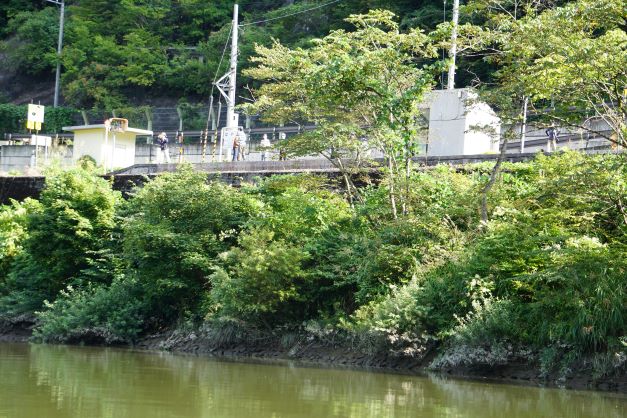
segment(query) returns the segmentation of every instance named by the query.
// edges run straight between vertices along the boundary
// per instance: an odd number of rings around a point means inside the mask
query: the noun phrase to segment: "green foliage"
[[[5,283],[13,262],[23,251],[23,244],[28,235],[27,224],[29,214],[36,212],[39,208],[39,202],[28,198],[23,202],[12,201],[10,205],[0,207],[0,296],[4,293]]]
[[[20,304],[25,303],[24,309],[36,308],[46,299],[53,300],[58,292],[70,284],[81,285],[81,271],[89,267],[99,251],[103,250],[109,241],[114,227],[114,214],[120,194],[112,191],[109,183],[91,173],[79,169],[54,173],[47,177],[45,188],[41,195],[39,208],[28,215],[27,223],[28,235],[23,242],[23,250],[16,259],[6,284],[14,296],[23,295],[12,300],[7,299],[4,309],[15,312],[21,309]]]
[[[0,134],[21,132],[25,130],[26,124],[27,110],[26,106],[20,106],[9,104],[0,104]]]
[[[5,104],[0,104],[0,135],[7,133],[22,133],[26,132],[27,109],[27,105],[16,105],[7,103]],[[59,107],[55,108],[48,106],[45,110],[45,121],[42,127],[42,133],[62,133],[62,126],[70,126],[74,124],[74,116],[77,112],[76,109],[65,107]]]
[[[8,53],[9,65],[15,70],[31,75],[41,75],[51,70],[56,62],[56,57],[59,17],[58,10],[53,7],[48,7],[35,11],[22,11],[13,15],[5,31],[15,35],[0,44],[2,48]]]
[[[128,202],[123,212],[123,257],[145,287],[148,303],[157,317],[169,321],[177,318],[189,310],[194,311],[203,299],[203,295],[209,288],[207,277],[211,271],[215,257],[236,243],[239,231],[250,216],[259,210],[259,204],[253,199],[217,182],[207,183],[206,174],[195,172],[189,167],[184,167],[175,173],[162,175],[142,187]]]
[[[226,69],[217,69],[218,59],[227,40],[232,13],[233,1],[175,0],[130,1],[84,0],[79,2],[67,2],[63,58],[63,90],[66,101],[77,107],[115,107],[153,96],[205,96],[209,93],[214,74]],[[349,0],[333,7],[326,7],[302,14],[293,14],[319,4],[311,1],[281,2],[274,0],[241,0],[241,20],[250,21],[282,17],[262,25],[245,26],[240,32],[240,65],[245,69],[256,44],[269,45],[275,38],[291,45],[304,45],[311,39],[324,36],[332,29],[347,26],[343,21],[350,13],[364,13],[371,8],[389,8],[400,14],[415,10],[413,1],[379,1]],[[25,0],[6,0],[0,7],[0,40],[16,74],[35,74],[38,79],[52,80],[51,71],[56,63],[56,48],[59,10],[57,6]],[[405,20],[403,26],[431,24],[426,17],[419,13]],[[428,0],[424,5],[440,7],[436,0]],[[252,81],[243,77],[239,80],[243,87]]]
[[[518,190],[507,207],[498,206],[486,230],[472,239],[464,249],[451,252],[443,261],[432,266],[424,265],[408,285],[396,290],[382,301],[361,309],[356,315],[359,324],[381,324],[416,333],[424,332],[454,337],[458,342],[473,346],[506,341],[540,347],[565,345],[578,353],[598,352],[620,346],[627,313],[625,299],[627,288],[625,264],[625,228],[627,224],[617,203],[624,200],[625,161],[622,156],[603,156],[587,157],[573,152],[556,157],[540,157],[523,173],[530,186]],[[502,183],[498,186],[509,189],[512,184]]]
[[[524,2],[526,7],[513,8],[512,2],[505,0],[472,0],[468,6],[469,12],[485,20],[480,27],[467,26],[462,32],[462,41],[474,55],[481,50],[489,61],[498,66],[498,70],[494,74],[497,83],[488,87],[486,97],[502,109],[508,104],[518,109],[523,96],[528,98],[532,107],[545,108],[550,102],[552,111],[540,116],[544,120],[568,126],[585,126],[588,113],[596,115],[610,126],[615,135],[599,132],[618,144],[627,144],[627,126],[625,122],[627,115],[623,90],[627,82],[624,64],[627,60],[627,35],[624,29],[627,8],[623,0],[581,0],[560,2],[556,5],[547,5],[543,2]],[[494,54],[495,48],[500,53]]]
[[[258,46],[251,61],[257,66],[244,73],[264,83],[255,93],[256,102],[243,106],[248,113],[261,113],[265,120],[274,123],[302,120],[317,124],[316,130],[286,141],[289,151],[295,155],[318,154],[332,161],[349,182],[347,167],[358,166],[366,153],[363,137],[368,137],[368,147],[381,151],[386,159],[391,160],[387,171],[392,215],[397,216],[397,199],[405,214],[408,189],[399,184],[408,174],[407,167],[416,151],[421,122],[419,105],[427,91],[431,89],[438,64],[416,66],[415,61],[432,62],[437,56],[437,50],[430,38],[421,31],[414,29],[402,34],[392,12],[372,9],[366,14],[349,16],[345,21],[353,27],[352,31],[336,30],[321,39],[315,40],[308,49],[301,48],[291,49],[276,41],[271,47]]]
[[[289,177],[273,177],[265,181],[257,188],[249,191],[259,197],[264,203],[263,209],[250,219],[246,233],[241,237],[238,245],[222,256],[222,265],[211,277],[212,286],[211,297],[219,315],[223,314],[233,318],[255,321],[297,321],[317,314],[317,307],[332,305],[342,295],[334,294],[334,299],[324,299],[331,294],[323,290],[331,284],[323,277],[305,272],[306,267],[313,268],[317,262],[309,256],[308,251],[325,251],[318,243],[333,234],[341,224],[350,220],[352,212],[346,201],[336,194],[322,188],[322,178],[309,176]]]
[[[387,211],[388,185],[372,186],[362,191],[363,201],[352,206],[324,180],[315,176],[276,176],[239,189],[207,181],[206,175],[186,167],[148,182],[120,206],[108,183],[82,170],[52,176],[39,203],[29,201],[0,209],[0,271],[2,279],[0,314],[6,316],[38,311],[37,339],[56,342],[132,342],[144,331],[205,317],[228,335],[230,327],[281,327],[324,322],[326,329],[341,327],[357,343],[371,350],[423,354],[436,339],[446,350],[433,367],[476,364],[493,365],[539,352],[545,373],[558,363],[565,367],[581,355],[594,356],[599,374],[610,367],[604,353],[624,351],[627,284],[627,221],[624,203],[627,199],[627,160],[621,155],[589,155],[567,152],[520,165],[507,165],[491,192],[490,221],[479,222],[477,195],[486,178],[486,166],[479,165],[463,173],[444,167],[411,173],[406,215],[394,220]]]
[[[55,108],[48,105],[45,109],[45,122],[42,131],[48,133],[63,133],[62,127],[75,125],[74,115],[76,117],[78,110],[70,107],[59,107]]]
[[[271,232],[253,230],[241,236],[237,247],[222,255],[223,267],[218,268],[210,277],[212,286],[211,297],[216,315],[253,321],[266,320],[279,312],[289,313],[288,305],[294,301],[304,301],[299,291],[300,283],[307,278],[301,266],[308,254],[296,245],[275,238]],[[274,318],[283,321],[289,319],[282,315]]]
[[[45,342],[68,343],[84,342],[93,343],[131,343],[135,341],[143,327],[145,316],[145,303],[142,299],[142,288],[137,280],[123,277],[116,278],[110,285],[101,285],[89,286],[83,289],[76,289],[70,286],[65,290],[60,291],[59,296],[53,303],[47,302],[43,310],[37,313],[38,325],[33,334],[35,340]]]

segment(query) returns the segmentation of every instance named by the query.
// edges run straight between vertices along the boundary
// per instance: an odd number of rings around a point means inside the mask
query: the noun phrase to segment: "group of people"
[[[233,140],[232,151],[232,161],[246,160],[246,149],[247,137],[242,127],[238,127],[238,131]],[[168,145],[169,141],[165,132],[161,132],[157,137],[156,143],[158,146],[157,163],[171,163]],[[560,132],[553,124],[545,132],[548,138],[548,151],[557,151],[557,140]],[[259,149],[261,152],[261,161],[266,161],[272,148],[272,145],[267,134],[263,134]],[[279,148],[279,160],[286,160],[286,154],[284,148]],[[285,139],[285,133],[281,133],[279,138],[282,140]]]
[[[239,127],[238,132],[233,141],[232,154],[232,161],[246,160],[245,155],[247,137],[242,127]],[[259,146],[261,153],[261,161],[266,161],[272,148],[272,145],[267,134],[263,134],[263,136]],[[280,148],[279,156],[279,160],[285,160],[285,154]],[[280,137],[281,140],[285,139],[285,134],[281,132]]]
[[[246,160],[246,149],[247,137],[242,127],[239,127],[238,131],[233,139],[232,152],[232,161]],[[157,163],[171,163],[170,155],[168,146],[169,140],[165,132],[161,132],[157,137],[156,141],[157,149]],[[273,146],[265,133],[260,143],[261,161],[266,161]],[[285,153],[280,149],[279,156],[279,160],[285,160]],[[285,134],[282,133],[281,139],[285,139]]]

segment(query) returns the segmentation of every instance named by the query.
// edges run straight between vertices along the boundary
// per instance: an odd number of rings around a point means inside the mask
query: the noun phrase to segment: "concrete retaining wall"
[[[49,147],[46,154],[46,149],[43,147],[38,147],[31,145],[4,145],[0,147],[0,173],[10,173],[15,172],[23,174],[32,174],[37,172],[43,168],[46,164],[58,164],[65,167],[72,166],[72,147],[61,146],[53,147]],[[37,156],[35,154],[37,147]]]

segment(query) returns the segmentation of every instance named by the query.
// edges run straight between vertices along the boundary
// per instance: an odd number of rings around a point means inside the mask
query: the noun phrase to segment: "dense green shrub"
[[[23,244],[23,250],[16,258],[6,283],[12,294],[1,303],[2,309],[14,312],[37,309],[45,299],[54,300],[58,292],[70,284],[81,287],[81,271],[89,267],[92,260],[98,257],[98,253],[109,245],[115,225],[115,211],[119,198],[119,193],[112,191],[110,184],[92,173],[79,169],[52,173],[47,177],[45,187],[40,199],[40,208],[28,215],[27,222],[28,235]]]
[[[533,342],[539,345],[567,344],[581,351],[597,351],[620,345],[620,339],[625,337],[625,324],[627,320],[627,265],[626,248],[602,244],[596,239],[583,236],[567,240],[560,249],[555,250],[550,263],[544,270],[531,273],[521,280],[534,288],[533,298],[523,312],[529,323],[528,328]]]
[[[0,207],[0,296],[5,290],[5,283],[9,272],[15,259],[23,251],[23,243],[28,235],[27,226],[28,216],[39,209],[39,201],[28,198],[22,202],[12,201],[11,205],[4,206]]]
[[[145,303],[142,299],[144,290],[136,279],[131,279],[120,276],[109,285],[91,285],[83,289],[76,289],[70,286],[65,290],[61,291],[58,298],[53,303],[47,302],[44,310],[37,312],[38,325],[34,332],[34,339],[45,342],[80,342],[132,343],[143,328],[146,311]]]
[[[247,225],[247,231],[241,238],[238,246],[223,255],[221,267],[211,276],[212,287],[211,298],[217,312],[212,316],[223,315],[250,321],[270,321],[279,317],[284,322],[301,321],[319,313],[316,307],[320,307],[321,299],[330,294],[324,291],[330,283],[311,271],[315,268],[316,262],[308,253],[318,247],[342,224],[350,221],[352,214],[351,208],[342,197],[326,189],[321,178],[309,176],[284,176],[271,178],[263,182],[259,187],[248,192],[257,196],[264,202],[264,207],[251,218]]]
[[[627,219],[622,216],[621,203],[627,197],[625,159],[621,156],[602,156],[588,157],[573,152],[550,158],[540,156],[525,172],[522,178],[530,184],[498,184],[503,189],[514,187],[516,191],[508,202],[502,194],[493,210],[492,219],[478,234],[465,236],[469,241],[466,247],[450,252],[443,261],[432,266],[420,265],[415,278],[407,285],[395,290],[381,301],[362,307],[355,315],[356,323],[369,327],[384,327],[417,333],[426,332],[445,338],[451,336],[459,343],[474,345],[506,341],[538,347],[565,345],[578,353],[590,352],[620,347],[627,316],[627,280],[625,236]]]
[[[265,210],[252,219],[250,225],[256,228],[268,229],[274,232],[276,238],[283,238],[293,242],[302,244],[314,241],[329,228],[352,217],[351,208],[345,200],[339,195],[323,188],[318,188],[319,182],[315,178],[307,177],[297,177],[293,179],[285,179],[275,178],[266,182],[260,187],[259,196],[265,203]]]
[[[272,232],[254,230],[240,236],[239,245],[222,255],[223,267],[217,268],[210,278],[212,286],[211,295],[215,315],[253,321],[266,321],[279,311],[289,316],[280,316],[280,321],[289,321],[291,314],[289,306],[293,301],[304,302],[303,298],[299,291],[300,284],[308,278],[301,266],[307,255],[302,249],[283,240],[275,240]]]
[[[148,182],[121,205],[107,182],[81,170],[51,176],[40,202],[28,201],[0,209],[0,315],[37,311],[40,324],[35,336],[42,341],[133,342],[142,332],[186,320],[210,319],[212,324],[273,327],[317,323],[344,327],[377,348],[423,353],[435,338],[449,350],[438,365],[469,364],[488,356],[487,364],[496,364],[529,352],[541,352],[543,367],[550,368],[551,359],[624,351],[627,310],[627,220],[623,203],[627,201],[627,162],[623,156],[587,156],[567,152],[519,166],[507,166],[490,193],[489,222],[479,222],[477,197],[488,175],[484,166],[466,174],[445,168],[413,174],[407,215],[390,219],[385,185],[364,190],[364,200],[353,207],[323,179],[310,176],[278,176],[238,189],[216,183],[187,167]]]
[[[185,167],[175,173],[165,174],[146,184],[131,197],[122,213],[122,219],[124,258],[129,269],[135,272],[146,291],[146,296],[156,315],[165,320],[173,320],[188,311],[194,312],[210,287],[207,278],[210,273],[216,256],[236,244],[239,231],[250,216],[260,210],[260,204],[254,199],[218,182],[207,183],[206,174],[194,172],[190,167]]]
[[[0,136],[6,133],[23,133],[27,132],[26,128],[27,112],[27,105],[17,105],[9,103],[0,103]],[[68,107],[60,107],[54,108],[48,105],[45,109],[45,117],[42,129],[42,133],[62,133],[62,126],[70,126],[74,124],[74,117],[77,113],[76,109]]]
[[[3,135],[7,133],[17,133],[24,132],[26,127],[27,107],[23,105],[20,106],[11,104],[4,103],[0,105],[0,135]]]

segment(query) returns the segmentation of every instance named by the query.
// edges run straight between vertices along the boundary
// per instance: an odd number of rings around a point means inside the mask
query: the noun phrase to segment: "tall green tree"
[[[468,49],[474,54],[481,53],[499,68],[496,74],[497,86],[490,88],[493,97],[501,98],[514,92],[529,99],[531,108],[539,111],[548,123],[557,123],[590,131],[620,145],[627,145],[627,110],[626,103],[627,73],[624,66],[627,61],[627,35],[624,28],[627,5],[622,0],[581,0],[566,2],[544,2],[512,0],[476,0],[469,3],[469,12],[482,16],[485,20],[482,28],[467,26],[466,42],[476,47]],[[602,132],[586,123],[590,116],[604,120],[613,132]]]
[[[387,159],[389,195],[392,215],[396,217],[400,211],[406,212],[406,190],[403,185],[407,183],[410,162],[416,151],[420,115],[419,104],[433,85],[436,66],[426,62],[436,56],[437,50],[426,34],[416,29],[402,34],[392,12],[377,10],[364,15],[354,15],[346,20],[355,27],[353,31],[338,30],[321,39],[314,41],[311,47],[291,49],[277,42],[271,47],[258,46],[258,56],[252,59],[258,66],[245,73],[264,83],[254,94],[256,101],[245,109],[249,112],[260,112],[265,120],[276,123],[304,121],[317,124],[317,131],[305,135],[313,141],[294,139],[287,140],[287,145],[293,147],[295,153],[317,153],[327,158],[346,174],[343,159],[348,148],[349,164],[355,164],[362,159],[364,148],[378,149]]]

